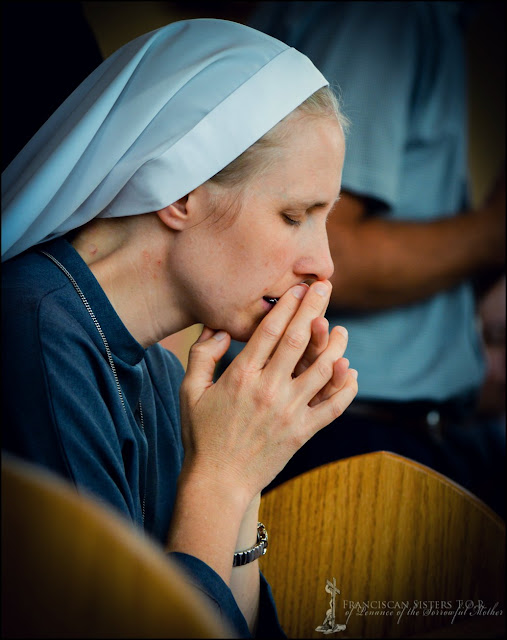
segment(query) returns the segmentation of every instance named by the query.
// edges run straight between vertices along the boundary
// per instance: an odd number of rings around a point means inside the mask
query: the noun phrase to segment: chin
[[[232,319],[226,319],[223,314],[220,318],[217,317],[201,323],[216,331],[222,330],[227,332],[231,337],[231,339],[240,342],[247,342],[251,337],[266,314],[262,313],[257,316],[247,316],[246,314],[232,311],[227,317]]]
[[[224,325],[217,328],[216,331],[221,330],[226,331],[231,337],[231,339],[240,342],[247,342],[253,334],[256,327],[251,327],[247,328],[243,327],[233,326],[229,325]]]
[[[232,332],[230,333],[231,337],[232,340],[245,343],[250,339],[254,332],[253,328],[250,332],[242,332],[236,333]]]
[[[221,327],[222,330],[227,331],[230,335],[232,340],[245,343],[251,338],[257,327],[260,321],[260,320],[255,323],[247,326],[235,325],[230,325]]]

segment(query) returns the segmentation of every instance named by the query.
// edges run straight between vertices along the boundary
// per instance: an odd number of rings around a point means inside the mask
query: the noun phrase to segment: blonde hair
[[[329,86],[325,86],[315,92],[293,111],[270,130],[233,161],[211,178],[209,182],[225,187],[242,187],[250,177],[266,169],[269,165],[273,158],[273,153],[265,153],[279,148],[290,131],[290,127],[286,126],[292,118],[302,114],[306,116],[318,118],[327,118],[338,122],[341,126],[344,133],[348,130],[349,121],[342,112],[338,99],[333,91]]]

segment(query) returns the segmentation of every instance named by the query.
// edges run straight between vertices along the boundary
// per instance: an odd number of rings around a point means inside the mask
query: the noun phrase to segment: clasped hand
[[[357,373],[343,356],[347,343],[347,331],[337,326],[329,333],[327,320],[323,316],[329,302],[331,287],[329,281],[318,281],[310,287],[298,285],[288,290],[274,307],[263,319],[241,353],[232,362],[217,382],[213,383],[214,367],[230,346],[230,336],[205,328],[201,336],[191,349],[187,371],[180,393],[185,466],[204,479],[221,485],[241,494],[246,503],[272,481],[298,449],[317,432],[343,413],[357,393]]]

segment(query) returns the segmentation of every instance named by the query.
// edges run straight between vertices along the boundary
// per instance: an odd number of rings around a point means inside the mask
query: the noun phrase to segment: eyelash
[[[302,221],[292,218],[286,214],[283,214],[283,218],[285,219],[286,223],[292,226],[300,226]]]

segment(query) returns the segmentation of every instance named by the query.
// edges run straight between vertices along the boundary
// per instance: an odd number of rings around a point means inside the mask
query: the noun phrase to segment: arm
[[[288,291],[262,322],[246,346],[215,384],[212,380],[214,365],[229,347],[229,336],[217,341],[213,332],[207,329],[191,350],[187,372],[181,391],[182,432],[185,451],[185,458],[169,533],[167,549],[193,555],[212,567],[230,587],[252,631],[256,626],[259,592],[258,561],[232,569],[233,552],[250,547],[255,541],[260,491],[276,476],[290,458],[309,438],[343,412],[357,392],[357,383],[352,372],[342,366],[346,337],[336,329],[331,332],[327,346],[312,364],[293,373],[306,350],[311,337],[314,320],[325,312],[331,290],[328,283],[326,296],[319,295],[312,286],[301,300]]]
[[[367,215],[367,200],[344,191],[328,223],[329,242],[335,266],[331,304],[335,306],[363,310],[378,309],[412,303],[451,287],[488,269],[501,268],[505,263],[505,176],[501,177],[492,193],[482,208],[453,217],[424,223],[393,221]]]

